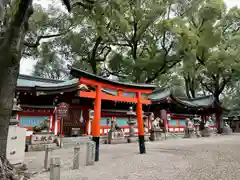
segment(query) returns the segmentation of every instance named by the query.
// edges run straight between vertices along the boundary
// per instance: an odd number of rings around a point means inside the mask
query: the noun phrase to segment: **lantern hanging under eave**
[[[166,98],[167,103],[171,103],[171,98],[169,97]]]
[[[152,121],[154,121],[155,117],[154,119],[154,113],[152,111],[149,116],[149,119]]]
[[[170,121],[171,119],[171,114],[167,114],[167,120]]]

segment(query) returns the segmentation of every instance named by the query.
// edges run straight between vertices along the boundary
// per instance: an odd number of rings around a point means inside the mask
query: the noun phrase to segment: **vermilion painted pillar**
[[[139,144],[139,148],[140,154],[146,153],[145,146],[144,131],[144,126],[142,112],[142,105],[140,100],[141,98],[141,93],[139,92],[136,93],[137,101],[136,111],[137,115],[138,128]]]
[[[18,126],[20,126],[20,114],[18,112],[16,118],[19,122],[17,125]]]
[[[99,148],[100,132],[100,127],[101,111],[101,86],[98,85],[96,88],[96,95],[94,107],[94,118],[92,122],[92,130],[93,140],[96,144],[95,155],[95,161],[99,161]]]
[[[147,119],[148,123],[148,134],[150,132],[151,126],[151,121],[149,115]]]
[[[88,121],[87,119],[85,123],[86,123],[85,129],[86,133],[87,134],[89,135],[89,130],[88,132],[89,128],[89,120],[90,122],[89,118]]]

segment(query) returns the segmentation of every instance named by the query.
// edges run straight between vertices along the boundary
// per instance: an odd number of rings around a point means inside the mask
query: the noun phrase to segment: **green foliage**
[[[41,53],[40,55],[41,59],[37,61],[37,62],[34,68],[33,75],[52,79],[63,79],[69,76],[67,72],[64,64],[65,62],[55,53],[48,48],[50,48],[48,43],[42,43],[40,49],[41,47]]]
[[[238,71],[239,57],[239,44],[236,35],[240,30],[236,28],[239,21],[238,9],[236,8],[230,9],[227,13],[226,7],[223,1],[198,1],[196,2],[191,2],[194,11],[190,10],[184,16],[185,24],[181,24],[182,30],[179,37],[179,41],[182,45],[179,49],[183,62],[182,73],[184,77],[187,92],[192,92],[187,96],[194,97],[196,94],[197,90],[205,90],[214,95],[217,101],[219,101],[219,97],[226,87],[233,79],[235,72]]]
[[[113,36],[115,40],[111,45],[115,45],[116,51],[111,52],[114,54],[117,53],[122,55],[116,66],[116,60],[114,55],[111,55],[107,66],[110,73],[114,75],[118,74],[118,77],[125,77],[131,81],[138,82],[152,83],[159,75],[166,73],[165,72],[179,62],[174,49],[175,42],[173,40],[175,35],[174,30],[174,26],[175,20],[170,18],[170,13],[172,4],[167,1],[154,1],[142,0],[141,5],[136,3],[130,3],[123,9],[121,14],[117,22],[114,26],[114,32]],[[123,22],[125,23],[118,23]]]
[[[95,2],[91,9],[87,9],[82,6],[75,6],[72,10],[72,15],[69,16],[60,11],[53,10],[48,12],[44,11],[40,8],[32,18],[31,22],[39,22],[39,26],[30,27],[31,31],[28,37],[30,41],[40,35],[48,33],[53,31],[57,33],[63,31],[68,28],[70,24],[74,24],[72,29],[67,33],[58,37],[39,47],[36,53],[41,60],[36,67],[38,69],[45,64],[52,67],[43,69],[37,74],[43,74],[51,69],[58,68],[64,69],[64,65],[68,63],[96,74],[107,76],[113,75],[122,81],[128,81],[144,83],[156,83],[162,86],[171,84],[182,92],[185,91],[187,96],[191,98],[195,97],[199,94],[212,93],[218,101],[220,94],[234,82],[238,80],[237,76],[240,63],[239,62],[240,53],[239,42],[240,38],[239,29],[240,11],[237,7],[227,10],[226,6],[222,0],[170,0],[166,1],[160,0],[151,1],[149,0],[133,1],[123,0],[119,1],[113,0]],[[60,21],[55,19],[65,18],[67,21]],[[47,45],[49,48],[42,48]]]

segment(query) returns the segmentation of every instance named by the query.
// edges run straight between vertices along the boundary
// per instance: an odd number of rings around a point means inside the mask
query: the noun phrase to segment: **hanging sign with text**
[[[60,119],[64,118],[68,116],[69,105],[66,103],[60,103],[59,105],[58,103],[57,110],[57,117]]]

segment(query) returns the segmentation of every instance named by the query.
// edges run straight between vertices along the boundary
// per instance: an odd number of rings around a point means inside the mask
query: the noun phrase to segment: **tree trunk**
[[[196,97],[196,93],[195,89],[194,80],[192,80],[190,88],[191,97],[194,98]]]
[[[20,60],[22,56],[22,52],[24,45],[24,40],[25,34],[28,29],[28,21],[33,12],[32,5],[32,0],[20,0],[16,1],[12,1],[11,8],[11,13],[9,13],[9,23],[5,29],[7,29],[3,32],[1,32],[0,51],[1,56],[0,57],[0,65],[1,63],[0,70],[0,155],[6,158],[6,153],[8,132],[9,122],[11,117],[13,102],[14,95],[15,93],[18,74],[19,74]]]
[[[189,83],[190,85],[188,77],[184,76],[185,86],[185,91],[188,98],[191,98],[190,89],[190,87]]]
[[[6,157],[6,152],[7,140],[9,123],[11,116],[14,96],[16,87],[16,83],[19,71],[19,64],[16,65],[12,67],[6,67],[3,63],[0,67],[1,76],[0,77],[0,126],[0,156]]]

